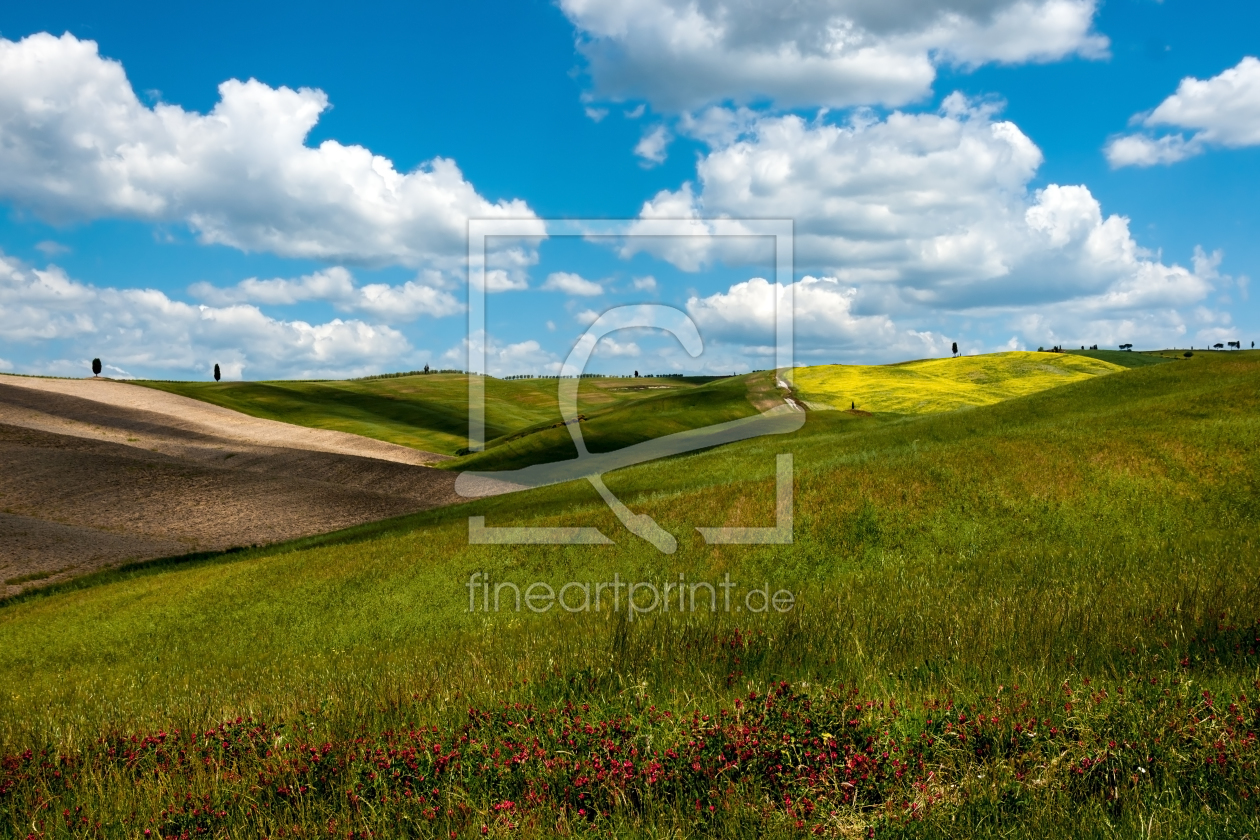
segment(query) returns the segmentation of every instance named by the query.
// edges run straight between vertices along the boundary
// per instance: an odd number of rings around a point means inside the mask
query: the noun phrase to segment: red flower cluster
[[[1203,802],[1245,801],[1260,794],[1258,727],[1260,704],[1244,695],[1221,699],[1169,674],[1161,679],[1132,678],[1105,687],[1065,683],[1058,698],[1031,696],[1014,687],[961,707],[946,696],[909,709],[890,698],[862,697],[856,688],[834,688],[806,695],[781,682],[711,710],[666,711],[627,697],[599,710],[572,701],[544,708],[522,702],[469,710],[465,721],[456,727],[410,726],[308,742],[309,722],[265,724],[240,718],[206,731],[111,736],[67,754],[28,751],[0,759],[0,829],[54,831],[47,815],[60,813],[66,833],[91,834],[113,790],[150,799],[152,811],[117,818],[130,832],[166,838],[259,834],[290,835],[363,833],[366,825],[405,819],[434,833],[507,831],[525,824],[593,823],[651,813],[685,814],[698,830],[739,814],[814,833],[834,833],[840,815],[859,815],[870,827],[920,820],[938,808],[958,806],[974,794],[1028,797],[1051,782],[1074,797],[1117,801],[1127,790],[1169,783]]]

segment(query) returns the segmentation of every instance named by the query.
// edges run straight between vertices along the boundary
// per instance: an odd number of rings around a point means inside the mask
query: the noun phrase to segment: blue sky
[[[1075,0],[817,0],[786,14],[743,0],[528,0],[516,3],[300,5],[217,4],[211,12],[164,4],[26,4],[0,13],[0,370],[80,376],[97,355],[114,375],[201,379],[219,361],[230,378],[344,376],[423,367],[465,367],[461,225],[468,216],[590,218],[789,217],[797,223],[797,361],[881,362],[941,354],[956,340],[969,352],[1068,344],[1184,346],[1260,338],[1249,279],[1260,273],[1255,190],[1260,174],[1260,66],[1260,12],[1254,4]],[[600,347],[593,371],[743,370],[765,367],[765,309],[776,301],[766,249],[691,237],[669,245],[545,240],[504,255],[501,290],[489,296],[491,372],[503,375],[554,371],[593,314],[620,303],[659,301],[688,310],[706,338],[706,354],[692,361],[669,338],[629,333]]]

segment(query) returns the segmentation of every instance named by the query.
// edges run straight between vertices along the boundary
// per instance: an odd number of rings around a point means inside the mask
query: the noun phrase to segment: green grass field
[[[728,378],[684,388],[637,392],[649,394],[633,400],[626,400],[604,408],[588,410],[580,427],[589,452],[595,453],[612,451],[646,440],[757,414],[752,401],[772,386],[773,376],[769,371],[757,374]],[[569,429],[557,422],[526,428],[488,442],[485,450],[442,465],[446,468],[494,471],[575,458],[577,454]]]
[[[1260,356],[1245,351],[1109,372],[962,412],[865,416],[814,411],[803,430],[630,468],[605,477],[617,497],[679,537],[678,553],[665,556],[625,531],[589,485],[580,482],[498,497],[275,547],[118,572],[0,606],[0,835],[18,837],[547,837],[561,835],[672,837],[1260,837],[1260,566],[1256,544],[1260,463]],[[475,572],[497,583],[633,581],[733,581],[738,611],[671,612],[482,610],[467,585]],[[792,545],[706,546],[694,527],[773,525],[775,456],[794,455],[795,525]],[[609,546],[469,546],[467,516],[484,515],[488,525],[595,525],[617,543]],[[739,403],[731,380],[695,390],[721,414]],[[751,588],[795,593],[791,611],[757,611]],[[689,407],[683,394],[661,398],[659,418]]]
[[[1066,350],[1067,355],[1091,358],[1108,362],[1124,368],[1132,368],[1160,364],[1184,358],[1183,351],[1172,350],[1151,352],[1138,352],[1111,350]]]
[[[386,378],[342,381],[212,382],[137,381],[138,384],[198,399],[254,416],[306,426],[348,432],[450,456],[468,443],[468,376],[461,374],[435,374]],[[556,379],[503,380],[488,378],[485,385],[487,441],[561,421],[556,401]],[[710,381],[706,378],[614,379],[583,379],[579,393],[579,411],[595,411],[653,394],[688,390]]]

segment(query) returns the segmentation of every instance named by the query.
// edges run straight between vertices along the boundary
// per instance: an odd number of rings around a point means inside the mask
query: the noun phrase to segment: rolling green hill
[[[142,385],[209,402],[250,415],[305,426],[348,432],[450,456],[468,443],[468,376],[461,374],[432,374],[346,381],[209,382],[137,381]],[[561,421],[556,402],[557,381],[553,379],[502,380],[486,378],[486,440]],[[579,411],[592,411],[664,391],[683,391],[707,382],[708,378],[610,379],[584,379],[579,394]]]
[[[1166,363],[1182,358],[1182,351],[1133,352],[1129,351],[1107,350],[1066,350],[1067,355],[1086,357],[1104,361],[1126,368],[1133,368]]]
[[[758,439],[623,470],[605,478],[619,499],[679,537],[678,553],[666,556],[625,531],[589,485],[578,482],[480,501],[286,545],[114,573],[0,606],[0,835],[82,836],[99,820],[104,836],[310,836],[543,837],[589,830],[602,836],[836,836],[973,837],[1258,836],[1260,710],[1254,682],[1260,663],[1260,501],[1260,356],[1237,352],[1114,372],[964,412],[872,417],[817,411],[795,436]],[[717,610],[653,612],[481,609],[473,573],[497,583],[654,582],[731,580],[738,611]],[[775,456],[794,456],[794,531],[791,545],[705,545],[694,527],[773,525]],[[615,545],[468,545],[468,516],[485,516],[487,526],[595,526]],[[792,591],[793,609],[759,611],[750,591]],[[731,383],[696,392],[729,407]],[[659,417],[686,406],[662,397]]]
[[[754,390],[764,391],[773,381],[773,373],[764,372],[745,376],[726,378],[685,389],[672,389],[635,400],[620,402],[605,408],[588,410],[580,426],[588,451],[593,453],[613,451],[646,440],[754,415],[758,410],[753,406]],[[485,451],[442,464],[444,468],[494,471],[575,458],[577,454],[569,429],[561,424],[553,423],[527,428],[488,442]]]
[[[455,456],[467,443],[467,376],[434,374],[362,380],[237,383],[144,382],[140,384],[207,401],[255,416],[319,428],[334,429]],[[1110,361],[1065,354],[1009,353],[999,355],[927,360],[887,366],[828,366],[796,369],[789,375],[796,393],[814,408],[841,407],[851,401],[866,411],[921,413],[988,404],[1125,368]],[[605,452],[676,432],[750,416],[757,411],[752,405],[774,388],[772,371],[726,378],[587,379],[580,382],[579,401],[584,438],[591,452]],[[504,470],[576,457],[576,450],[556,408],[556,379],[504,380],[486,379],[486,450],[441,464],[442,469]],[[1131,361],[1134,353],[1102,353]]]
[[[812,407],[848,409],[852,406],[865,411],[910,414],[932,413],[985,405],[1125,369],[1119,364],[1079,355],[1019,351],[995,354],[924,360],[881,366],[838,365],[798,368],[791,372],[791,381],[795,392]]]

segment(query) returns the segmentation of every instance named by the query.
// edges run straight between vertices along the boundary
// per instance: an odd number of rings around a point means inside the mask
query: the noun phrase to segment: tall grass
[[[923,417],[873,418],[820,411],[792,438],[766,438],[618,472],[606,482],[634,511],[648,513],[679,538],[679,552],[666,556],[626,533],[587,484],[552,487],[178,567],[117,573],[111,581],[0,607],[0,756],[0,830],[15,836],[328,836],[541,836],[583,832],[622,836],[1240,836],[1257,833],[1260,570],[1256,549],[1260,359],[1238,353],[1116,373],[984,408]],[[788,613],[549,613],[468,611],[468,579],[476,571],[502,582],[715,579],[795,591],[797,606]],[[795,542],[789,546],[707,546],[694,526],[772,524],[775,454],[795,455]],[[488,525],[597,525],[616,546],[468,546],[467,515],[486,515]]]

